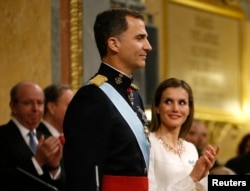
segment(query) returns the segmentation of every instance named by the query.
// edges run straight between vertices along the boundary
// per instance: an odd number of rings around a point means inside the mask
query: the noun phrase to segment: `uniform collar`
[[[112,67],[105,63],[102,63],[98,72],[98,74],[99,74],[103,75],[107,77],[109,82],[118,86],[126,90],[131,84],[133,80],[134,79],[127,76],[127,75],[116,69]]]

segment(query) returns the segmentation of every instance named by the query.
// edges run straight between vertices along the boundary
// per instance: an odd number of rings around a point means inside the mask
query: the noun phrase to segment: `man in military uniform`
[[[143,16],[138,12],[126,9],[120,8],[105,11],[97,15],[94,27],[95,38],[102,62],[96,75],[82,87],[78,91],[72,100],[67,109],[64,121],[64,134],[65,136],[64,155],[66,170],[68,190],[74,191],[78,190],[97,191],[95,190],[110,191],[148,191],[147,171],[149,159],[148,160],[149,145],[147,137],[147,122],[141,98],[137,91],[139,90],[132,82],[133,80],[132,75],[134,71],[145,66],[147,53],[153,49],[147,39],[148,35],[146,31]]]

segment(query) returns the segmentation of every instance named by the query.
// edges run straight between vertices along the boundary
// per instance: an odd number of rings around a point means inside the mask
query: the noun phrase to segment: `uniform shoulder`
[[[136,84],[132,83],[131,84],[130,86],[133,90],[138,91],[139,89],[139,88]]]
[[[92,85],[94,85],[98,87],[104,83],[104,82],[108,81],[108,78],[106,76],[98,74],[99,75],[97,75],[90,80],[89,83]]]

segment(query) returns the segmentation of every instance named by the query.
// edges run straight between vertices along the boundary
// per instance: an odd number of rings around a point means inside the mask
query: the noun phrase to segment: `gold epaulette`
[[[95,77],[90,80],[90,84],[94,85],[98,87],[104,83],[104,82],[108,81],[107,77],[103,75],[98,74],[98,75],[95,76]]]
[[[131,83],[130,87],[134,90],[138,91],[139,89],[139,87],[133,83]]]

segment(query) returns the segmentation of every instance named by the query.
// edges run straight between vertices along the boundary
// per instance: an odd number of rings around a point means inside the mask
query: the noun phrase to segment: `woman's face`
[[[174,128],[178,127],[180,128],[181,126],[186,120],[188,116],[190,111],[188,99],[188,94],[184,88],[180,87],[169,87],[163,91],[159,105],[156,107],[156,111],[160,116],[160,124],[165,126],[169,128]]]

